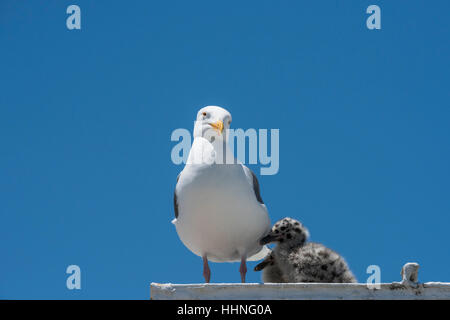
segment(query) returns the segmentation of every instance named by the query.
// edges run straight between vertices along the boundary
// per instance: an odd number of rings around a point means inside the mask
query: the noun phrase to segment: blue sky
[[[170,133],[177,128],[191,129],[197,110],[206,105],[221,105],[233,114],[233,128],[280,128],[280,170],[276,176],[259,176],[262,194],[273,222],[287,215],[299,219],[310,229],[312,241],[321,242],[343,254],[359,280],[365,282],[367,265],[380,265],[382,282],[398,281],[402,264],[412,261],[420,263],[419,281],[450,281],[448,245],[450,218],[450,145],[450,58],[449,1],[379,1],[170,1],[1,1],[0,10],[0,299],[149,299],[149,282],[202,283],[202,261],[183,246],[170,222],[173,217],[172,198],[176,177],[183,167],[172,164]],[[239,282],[238,264],[211,264],[212,282]],[[66,7],[72,3],[82,7],[82,30],[66,29]],[[371,31],[366,28],[366,7],[377,3],[381,8],[382,29]],[[67,290],[65,269],[72,264],[81,266],[82,290]],[[251,270],[256,263],[249,263],[248,282],[260,282],[260,274]]]

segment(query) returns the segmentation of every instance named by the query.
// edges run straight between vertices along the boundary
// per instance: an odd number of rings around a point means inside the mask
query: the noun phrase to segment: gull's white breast
[[[242,164],[187,164],[181,174],[176,189],[177,195],[179,215],[174,221],[178,235],[183,243],[194,253],[200,256],[207,255],[209,260],[219,262],[240,260],[243,255],[247,256],[250,260],[259,259],[263,257],[250,257],[261,251],[262,247],[258,243],[259,239],[270,229],[270,222],[265,205],[258,202],[251,184]]]

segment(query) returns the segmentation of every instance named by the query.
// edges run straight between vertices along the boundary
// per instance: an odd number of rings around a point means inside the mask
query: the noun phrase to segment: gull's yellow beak
[[[220,135],[223,131],[224,125],[222,121],[220,120],[214,123],[209,123],[209,125],[215,129],[219,134]]]

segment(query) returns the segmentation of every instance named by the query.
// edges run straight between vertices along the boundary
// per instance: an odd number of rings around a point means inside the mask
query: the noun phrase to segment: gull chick
[[[277,244],[273,251],[259,264],[255,267],[255,271],[263,270],[263,282],[269,282],[293,283],[304,282],[331,283],[352,283],[357,282],[344,259],[339,254],[319,243],[306,242],[309,237],[309,231],[298,221],[291,218],[285,218],[275,223],[270,232],[260,240],[260,244],[264,245],[272,242]]]

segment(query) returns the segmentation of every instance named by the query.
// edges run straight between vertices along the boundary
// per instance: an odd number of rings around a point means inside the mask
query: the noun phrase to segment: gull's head
[[[195,123],[194,130],[194,137],[202,137],[206,139],[211,142],[218,141],[227,141],[228,130],[230,126],[232,119],[230,112],[223,108],[216,106],[206,106],[198,111],[197,116]]]

